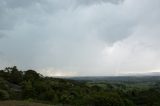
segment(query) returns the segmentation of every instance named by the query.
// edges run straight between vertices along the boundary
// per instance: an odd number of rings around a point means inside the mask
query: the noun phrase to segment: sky
[[[160,0],[0,0],[0,69],[15,65],[22,70],[33,69],[46,76],[111,76],[111,75],[115,76],[130,73],[160,72]]]

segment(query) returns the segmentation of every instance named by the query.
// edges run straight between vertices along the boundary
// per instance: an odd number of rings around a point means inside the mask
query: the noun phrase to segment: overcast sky
[[[43,74],[52,76],[57,75],[73,76],[78,75],[86,76],[99,75],[103,76],[106,75],[118,75],[130,73],[160,72],[160,0],[0,0],[0,67],[1,69],[7,66],[18,66],[21,70],[34,69]]]

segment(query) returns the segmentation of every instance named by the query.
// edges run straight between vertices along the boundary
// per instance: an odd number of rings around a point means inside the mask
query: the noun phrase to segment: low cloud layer
[[[7,66],[11,66],[16,65],[22,69],[29,69],[27,68],[35,69],[46,75],[64,75],[68,76],[81,75],[118,75],[126,73],[132,73],[156,71],[160,71],[160,49],[159,45],[160,35],[160,0],[83,0],[67,0],[63,1],[59,0],[8,0],[1,0],[0,5],[0,67],[3,68]]]

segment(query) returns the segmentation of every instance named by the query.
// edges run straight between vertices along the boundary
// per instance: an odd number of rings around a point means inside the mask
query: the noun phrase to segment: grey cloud
[[[0,39],[6,36],[5,34],[0,32]]]
[[[36,11],[37,4],[41,3],[41,0],[1,0],[0,3],[0,23],[1,27],[0,25],[0,30],[9,30],[13,29],[15,25],[17,25],[21,20],[22,22],[26,20],[25,19],[29,17],[28,15],[34,15],[32,14],[28,13],[32,11],[29,9],[33,9],[33,11]],[[33,17],[31,16],[30,16],[31,18]],[[36,8],[33,8],[34,7]]]
[[[130,71],[132,67],[137,65],[135,61],[137,59],[143,64],[138,66],[137,70],[143,69],[147,66],[149,70],[149,65],[153,65],[153,61],[159,62],[160,59],[155,60],[160,49],[157,45],[159,45],[158,41],[159,39],[159,11],[160,11],[158,3],[153,1],[145,0],[140,1],[130,0],[77,0],[56,0],[2,0],[0,3],[0,33],[1,31],[0,38],[10,36],[4,39],[0,39],[0,51],[5,54],[5,65],[17,65],[23,68],[31,68],[42,69],[49,68],[57,70],[59,69],[68,72],[74,71],[80,74],[78,75],[100,75],[109,74],[114,75],[116,68],[120,70],[126,65],[126,72]],[[150,43],[151,47],[147,49],[150,46],[144,46]],[[146,63],[146,60],[153,60]],[[129,57],[133,61],[128,61]],[[104,55],[102,51],[106,51]],[[132,55],[132,51],[134,51],[134,55]],[[139,58],[144,54],[143,58]],[[120,67],[116,65],[120,63]],[[135,44],[136,40],[139,42]],[[11,62],[6,60],[12,60]],[[129,62],[129,65],[126,63]]]
[[[0,18],[0,24],[1,24],[0,28],[1,30],[5,29],[9,29],[14,28],[15,24],[17,24],[17,19],[18,21],[22,20],[23,22],[23,17],[28,17],[28,12],[35,11],[39,12],[43,12],[44,11],[50,13],[48,14],[53,14],[55,11],[56,13],[60,10],[66,10],[72,8],[74,10],[73,6],[74,7],[78,7],[84,5],[89,5],[103,3],[110,3],[117,4],[122,2],[124,0],[66,0],[62,2],[63,1],[57,0],[44,0],[46,1],[40,0],[1,0],[0,3],[0,13],[1,11]],[[34,14],[29,14],[32,15],[34,16]],[[25,13],[27,14],[23,14],[23,12]],[[30,9],[31,9],[33,10],[30,11]],[[25,16],[22,16],[23,15]],[[15,21],[12,21],[13,20]]]
[[[118,4],[123,2],[125,0],[77,0],[76,2],[79,4],[89,5],[99,3],[107,3]]]
[[[101,26],[98,28],[97,28],[99,32],[99,35],[100,39],[101,39],[108,43],[112,43],[111,44],[117,41],[124,39],[132,34],[132,33],[134,29],[138,23],[131,22],[131,19],[130,21],[122,20],[120,19],[119,21],[121,22],[119,23],[116,21],[115,21],[111,24],[107,23],[105,23],[110,25],[105,26],[107,27]],[[117,18],[116,20],[118,20]]]
[[[32,5],[33,4],[34,4],[41,1],[42,0],[1,0],[1,5],[7,6],[5,7],[8,8],[13,8],[11,9],[20,8],[25,8]]]

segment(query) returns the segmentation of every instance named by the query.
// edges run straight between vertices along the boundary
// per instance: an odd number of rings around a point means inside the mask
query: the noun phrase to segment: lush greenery
[[[2,70],[0,70],[0,100],[19,100],[24,101],[39,102],[49,104],[57,104],[79,106],[134,106],[160,106],[160,82],[159,80],[153,81],[138,81],[140,82],[132,81],[125,82],[121,81],[114,82],[108,81],[98,81],[98,82],[91,80],[81,80],[53,78],[51,77],[45,77],[42,75],[33,70],[22,71],[18,70],[16,66],[12,67],[8,67]]]

